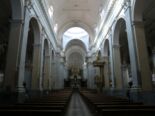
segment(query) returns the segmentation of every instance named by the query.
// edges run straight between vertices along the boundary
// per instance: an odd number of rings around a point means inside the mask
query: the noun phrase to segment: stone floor
[[[89,109],[83,100],[78,92],[73,92],[73,94],[71,98],[71,100],[69,104],[68,109],[65,116],[93,116]]]

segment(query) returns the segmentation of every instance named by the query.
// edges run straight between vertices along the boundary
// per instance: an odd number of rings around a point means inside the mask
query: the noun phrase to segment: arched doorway
[[[131,68],[130,64],[129,49],[127,34],[126,29],[126,23],[124,19],[119,19],[117,22],[115,29],[114,36],[114,41],[113,39],[114,45],[114,59],[115,75],[116,85],[116,89],[117,87],[119,88],[126,87],[126,88],[128,87],[128,83],[131,78],[132,80]]]

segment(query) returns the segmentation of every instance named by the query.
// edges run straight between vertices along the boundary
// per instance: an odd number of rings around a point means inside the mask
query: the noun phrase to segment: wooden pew
[[[113,109],[109,108],[111,109],[102,109],[101,115],[100,113],[99,116],[107,116],[105,115],[110,116],[154,116],[155,110],[153,109],[144,109],[146,108],[142,109]]]
[[[10,110],[14,109],[23,110],[23,109],[28,110],[32,110],[30,109],[37,110],[47,110],[45,109],[49,110],[47,109],[51,110],[49,109],[53,110],[57,110],[58,109],[63,110],[64,108],[64,106],[62,105],[49,105],[51,106],[45,105],[36,105],[30,104],[32,105],[10,105],[0,106],[1,111],[3,108],[3,110],[7,109]]]
[[[129,116],[154,116],[155,114],[152,113],[155,113],[155,106],[151,106],[145,105],[141,102],[136,102],[134,103],[129,101],[128,99],[119,97],[108,96],[100,94],[96,94],[88,91],[83,91],[85,92],[81,92],[81,94],[85,100],[87,103],[88,101],[89,106],[91,106],[94,111],[94,113],[95,111],[97,116]],[[153,114],[150,114],[151,113]]]
[[[44,116],[42,115],[49,116],[63,116],[64,111],[69,101],[69,99],[71,96],[71,91],[61,91],[53,93],[47,96],[42,97],[40,98],[36,98],[30,99],[24,103],[20,104],[4,105],[0,106],[0,112],[1,114],[5,113],[7,116],[7,114],[11,114],[14,115],[14,114],[18,116],[19,115],[35,115]]]
[[[8,115],[12,114],[10,115],[23,116],[31,116],[35,115],[40,116],[63,116],[62,111],[63,110],[50,110],[52,109],[48,110],[43,109],[45,110],[43,110],[39,109],[41,110],[36,110],[30,109],[26,110],[28,109],[0,109],[0,113],[3,114]]]
[[[131,104],[123,105],[109,104],[111,105],[107,104],[105,105],[97,105],[97,108],[108,109],[110,108],[115,109],[113,108],[118,109],[135,109],[142,108],[151,109],[155,109],[155,106],[151,105],[135,105]]]

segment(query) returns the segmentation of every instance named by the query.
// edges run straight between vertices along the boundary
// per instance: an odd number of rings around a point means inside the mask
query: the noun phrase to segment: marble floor
[[[70,102],[65,116],[93,116],[91,112],[83,100],[78,92],[73,92],[73,94],[71,98],[71,101]]]

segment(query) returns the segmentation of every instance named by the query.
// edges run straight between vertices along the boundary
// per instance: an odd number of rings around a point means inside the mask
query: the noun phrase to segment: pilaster
[[[137,52],[138,63],[139,69],[141,71],[139,71],[141,79],[141,86],[143,90],[151,90],[152,88],[151,73],[149,66],[149,61],[147,52],[147,48],[145,35],[144,26],[143,22],[133,22],[133,26],[135,35],[136,48]]]

